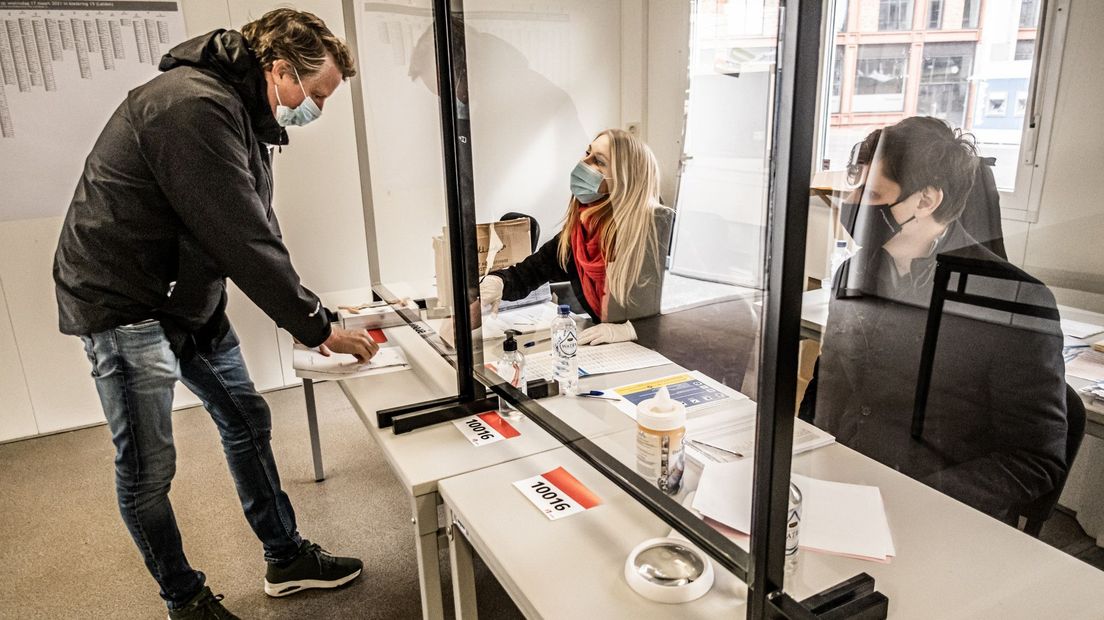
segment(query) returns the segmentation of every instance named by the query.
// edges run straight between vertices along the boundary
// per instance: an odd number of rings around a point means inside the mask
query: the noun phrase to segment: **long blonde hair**
[[[646,144],[628,132],[613,127],[598,134],[608,136],[610,143],[610,178],[608,182],[610,193],[605,199],[589,206],[584,215],[588,223],[597,222],[596,229],[601,240],[601,248],[606,261],[606,288],[615,300],[624,305],[642,275],[644,264],[649,248],[656,248],[658,244],[654,210],[660,206],[659,197],[660,172],[655,156]],[[557,254],[561,267],[566,269],[572,253],[570,242],[574,227],[582,224],[581,203],[572,195],[567,210],[563,231],[560,235]]]

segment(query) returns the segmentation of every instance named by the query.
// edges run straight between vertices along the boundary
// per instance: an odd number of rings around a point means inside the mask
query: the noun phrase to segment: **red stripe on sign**
[[[387,343],[388,339],[382,329],[369,329],[368,332],[373,341],[379,344]]]
[[[589,509],[601,503],[601,499],[561,466],[542,475],[545,479],[564,493],[585,509]]]
[[[511,425],[496,412],[491,411],[477,416],[506,439],[514,438],[520,435],[520,432]]]

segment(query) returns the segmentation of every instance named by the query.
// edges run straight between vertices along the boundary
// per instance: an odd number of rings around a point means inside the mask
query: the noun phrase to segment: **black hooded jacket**
[[[193,346],[205,350],[227,333],[225,277],[229,277],[281,327],[310,347],[324,342],[330,334],[329,316],[314,293],[302,286],[285,247],[272,206],[271,145],[287,145],[287,134],[272,116],[262,68],[239,32],[218,30],[177,45],[160,62],[161,75],[131,91],[108,122],[87,159],[64,223],[53,264],[61,332],[73,335],[88,334],[151,318],[159,320],[178,355]]]

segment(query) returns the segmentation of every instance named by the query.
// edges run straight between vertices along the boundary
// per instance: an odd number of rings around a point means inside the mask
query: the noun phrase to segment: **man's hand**
[[[589,328],[583,331],[580,335],[578,341],[579,345],[598,345],[636,340],[637,335],[634,328],[629,321],[620,324],[614,323],[603,323]]]
[[[329,351],[354,355],[360,363],[366,363],[378,352],[379,346],[370,336],[367,330],[362,329],[348,330],[334,326],[328,339],[318,349],[324,355],[328,355]]]
[[[498,307],[502,299],[504,283],[500,277],[492,275],[487,275],[482,280],[480,284],[480,303],[484,306],[490,306],[492,314],[497,314]]]

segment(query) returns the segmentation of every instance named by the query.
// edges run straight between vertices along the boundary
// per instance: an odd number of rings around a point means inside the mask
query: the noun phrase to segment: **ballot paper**
[[[659,353],[633,342],[622,342],[610,344],[582,346],[578,348],[578,368],[580,376],[596,375],[627,371],[664,365],[671,363],[669,359]],[[526,355],[526,367],[529,378],[553,379],[553,363],[551,350]]]
[[[1062,331],[1064,335],[1079,339],[1084,339],[1099,333],[1104,332],[1104,326],[1075,321],[1063,318],[1060,322]]]
[[[687,425],[687,439],[703,443],[689,442],[689,447],[693,449],[689,454],[703,456],[698,461],[703,463],[734,460],[742,457],[732,453],[740,454],[745,458],[754,454],[756,441],[754,411],[736,418],[724,413],[719,413],[688,420]],[[801,420],[795,420],[793,446],[792,450],[794,455],[806,452],[834,443],[836,439],[831,434]]]
[[[500,311],[496,314],[485,313],[482,318],[482,334],[484,339],[505,338],[505,330],[514,330],[524,334],[530,334],[535,333],[546,334],[550,332],[552,321],[556,318],[557,306],[551,302]]]
[[[895,556],[895,550],[880,490],[876,487],[827,481],[795,474],[791,477],[802,493],[802,516],[799,534],[799,546],[806,550],[884,562]],[[733,462],[708,464],[704,469],[691,507],[706,517],[744,534],[751,534],[751,508],[753,460],[744,458]]]
[[[1067,359],[1066,366],[1066,374],[1081,378],[1090,381],[1104,381],[1104,353],[1099,352],[1091,349],[1083,349],[1077,356],[1072,359]]]
[[[361,364],[352,354],[331,353],[328,357],[321,354],[317,350],[296,344],[293,351],[293,366],[298,376],[307,378],[338,379],[369,374],[378,374],[406,369],[409,365],[401,348],[397,346],[382,346],[368,363]]]
[[[661,387],[666,387],[671,398],[682,403],[688,414],[739,400],[747,400],[746,396],[735,390],[718,382],[698,371],[691,371],[615,388],[605,391],[607,395],[620,397],[619,401],[611,401],[618,409],[635,420],[637,407],[641,402],[654,397]]]

